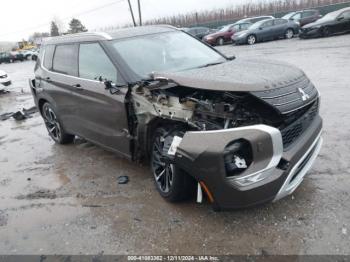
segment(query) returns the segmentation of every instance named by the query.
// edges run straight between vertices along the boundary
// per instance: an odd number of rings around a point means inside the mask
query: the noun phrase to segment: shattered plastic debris
[[[129,181],[129,177],[127,176],[119,176],[117,180],[118,180],[118,184],[127,184]]]
[[[19,121],[21,121],[31,117],[31,115],[37,112],[37,108],[34,106],[28,109],[23,108],[22,111],[18,111],[14,113],[14,112],[5,113],[0,115],[0,120],[4,121],[12,117],[16,120]]]

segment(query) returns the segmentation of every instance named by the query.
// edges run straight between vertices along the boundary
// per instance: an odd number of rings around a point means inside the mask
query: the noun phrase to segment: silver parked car
[[[290,20],[277,18],[278,19],[268,19],[260,21],[254,24],[246,30],[232,36],[232,42],[236,44],[247,44],[252,45],[259,42],[278,39],[282,38],[291,39],[294,35],[298,34],[300,29],[299,25],[295,22]]]

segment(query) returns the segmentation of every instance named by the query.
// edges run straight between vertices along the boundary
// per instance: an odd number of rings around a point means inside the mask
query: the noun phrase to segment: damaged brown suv
[[[50,136],[59,144],[71,143],[76,135],[117,153],[134,161],[148,160],[158,192],[168,201],[181,201],[197,193],[197,200],[201,201],[204,193],[215,209],[241,208],[279,199],[293,192],[299,185],[314,161],[321,147],[322,120],[319,114],[319,93],[304,73],[295,67],[278,62],[229,58],[212,48],[181,31],[169,26],[150,26],[124,29],[109,34],[103,33],[86,33],[48,39],[42,45],[35,69],[35,79],[29,81],[35,101],[43,117]]]

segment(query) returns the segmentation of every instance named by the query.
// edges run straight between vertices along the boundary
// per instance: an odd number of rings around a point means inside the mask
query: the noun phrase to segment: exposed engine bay
[[[148,127],[152,122],[157,120],[166,121],[171,121],[177,130],[181,130],[183,133],[187,131],[200,131],[219,130],[263,124],[277,128],[281,131],[286,149],[302,132],[307,114],[313,108],[319,109],[317,104],[314,99],[308,104],[292,112],[282,113],[275,107],[249,92],[238,92],[203,90],[181,86],[174,84],[170,86],[166,82],[166,88],[162,88],[162,84],[156,83],[135,85],[130,89],[131,105],[134,117],[133,126],[134,134],[137,138],[134,148],[141,155],[143,150],[147,152],[147,141],[151,138],[146,136]],[[251,149],[244,142],[234,145],[235,150],[226,149],[231,152],[242,148],[240,154],[229,154],[225,155],[225,160],[228,172],[234,175],[239,174],[242,170],[247,169],[252,161],[251,157],[246,157],[250,154]],[[165,139],[169,142],[167,148],[170,148],[173,137]]]
[[[197,90],[191,88],[181,87],[175,87],[164,90],[150,90],[144,87],[135,87],[133,94],[133,98],[135,113],[138,117],[145,118],[149,120],[154,117],[158,117],[182,122],[188,124],[192,130],[214,130],[231,128],[264,123],[268,125],[277,126],[281,120],[276,113],[270,108],[262,103],[258,105],[256,99],[246,93],[221,92]]]

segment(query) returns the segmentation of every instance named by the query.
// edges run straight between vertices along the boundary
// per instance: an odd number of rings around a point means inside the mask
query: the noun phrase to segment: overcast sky
[[[17,41],[27,37],[34,32],[49,32],[50,26],[50,21],[55,17],[62,21],[66,30],[69,20],[73,17],[77,17],[88,29],[92,30],[115,25],[122,25],[131,21],[127,0],[37,0],[33,1],[25,0],[16,1],[12,0],[1,0],[0,31],[0,41]],[[192,11],[230,6],[247,2],[251,2],[254,0],[141,0],[143,15],[143,20],[164,16],[181,13],[191,12]],[[135,14],[137,10],[137,0],[131,0]]]

